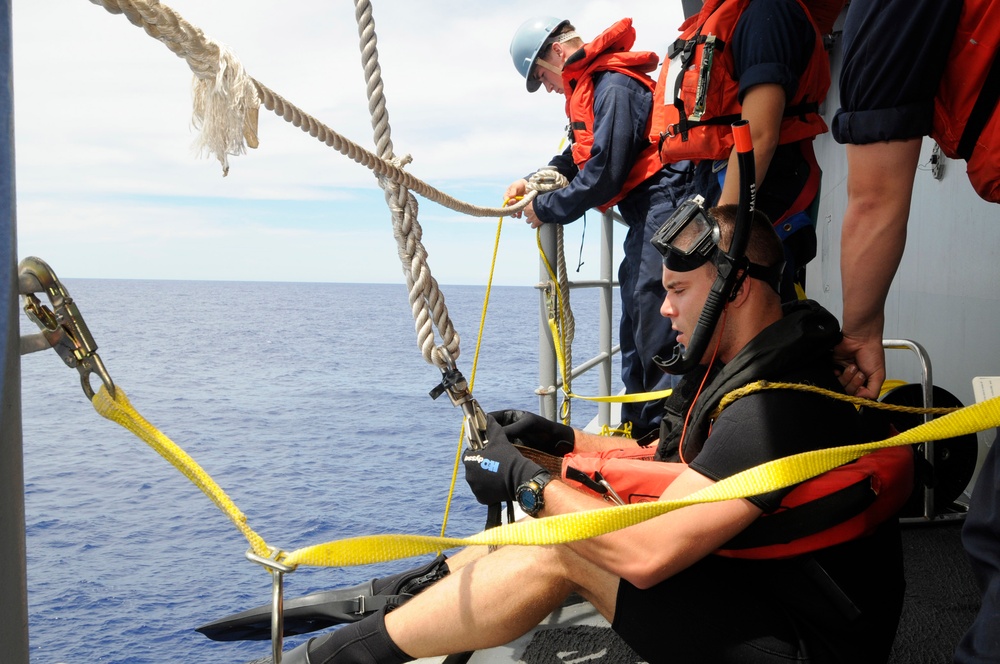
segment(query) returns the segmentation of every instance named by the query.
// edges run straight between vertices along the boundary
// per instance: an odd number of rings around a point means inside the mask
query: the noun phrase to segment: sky
[[[387,283],[404,282],[388,209],[372,172],[261,107],[258,148],[231,159],[227,178],[216,159],[197,154],[191,118],[193,74],[185,62],[128,20],[86,0],[13,0],[13,33],[18,255],[42,257],[61,278],[167,279]],[[680,1],[640,0],[630,2],[582,1],[375,0],[371,3],[394,151],[412,157],[409,173],[461,201],[499,208],[506,185],[546,164],[561,148],[566,122],[562,95],[528,92],[509,55],[510,39],[521,22],[540,14],[570,19],[586,40],[624,16],[632,17],[638,33],[635,49],[664,54],[683,18]],[[349,140],[375,150],[353,2],[323,0],[169,0],[164,3],[210,38],[229,47],[248,74]],[[430,273],[442,284],[486,284],[499,219],[468,217],[417,196]],[[493,284],[529,286],[538,282],[536,236],[521,219],[504,222]],[[571,271],[581,250],[584,265],[573,279],[597,276],[598,213],[567,227],[566,242]],[[616,233],[616,265],[623,233]]]

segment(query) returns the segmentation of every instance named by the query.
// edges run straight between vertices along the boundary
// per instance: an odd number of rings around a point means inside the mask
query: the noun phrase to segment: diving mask
[[[679,206],[666,222],[655,232],[650,241],[663,257],[663,263],[669,269],[676,272],[689,272],[714,259],[719,249],[720,232],[718,224],[704,208],[704,197],[695,196]]]

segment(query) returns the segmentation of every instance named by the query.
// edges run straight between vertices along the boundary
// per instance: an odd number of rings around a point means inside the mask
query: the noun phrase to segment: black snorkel
[[[671,374],[683,374],[696,367],[704,355],[725,305],[733,298],[740,283],[747,273],[749,263],[745,254],[749,239],[756,194],[754,154],[749,124],[745,119],[732,124],[739,170],[739,198],[733,235],[728,252],[718,249],[715,258],[718,275],[707,298],[689,342],[686,346],[676,345],[670,358],[665,361],[657,356],[653,361],[664,371]]]

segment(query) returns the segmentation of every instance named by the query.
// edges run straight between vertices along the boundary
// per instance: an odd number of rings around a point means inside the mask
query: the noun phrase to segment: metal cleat
[[[273,547],[269,547],[269,556],[265,557],[255,553],[251,547],[245,554],[247,559],[263,566],[268,570],[272,577],[272,603],[271,620],[272,652],[273,664],[281,664],[283,644],[283,616],[284,612],[283,603],[283,583],[285,574],[295,571],[296,567],[283,564],[281,560],[285,557],[285,552]]]

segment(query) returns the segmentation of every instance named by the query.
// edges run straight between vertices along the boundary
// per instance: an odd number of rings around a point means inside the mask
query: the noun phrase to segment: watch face
[[[518,497],[518,501],[524,511],[530,514],[537,510],[537,495],[533,489],[528,487],[523,487],[519,492]]]

